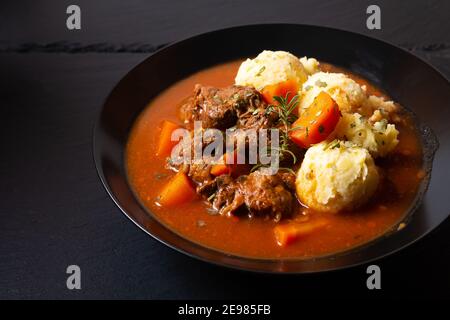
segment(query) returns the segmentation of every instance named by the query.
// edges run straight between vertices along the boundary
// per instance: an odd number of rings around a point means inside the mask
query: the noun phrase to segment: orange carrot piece
[[[281,225],[277,225],[274,229],[275,238],[278,244],[279,245],[284,247],[296,241],[301,238],[309,235],[319,230],[328,225],[329,221],[325,219],[319,219],[315,220],[301,223],[292,222],[285,224]]]
[[[189,179],[184,172],[179,172],[172,177],[164,187],[161,192],[158,198],[159,204],[163,206],[172,206],[181,204],[192,200],[196,197],[196,193]]]
[[[171,138],[172,133],[177,129],[181,127],[180,126],[170,121],[166,120],[164,120],[162,124],[161,129],[160,135],[158,143],[156,155],[160,157],[165,157],[170,155],[172,148],[179,142],[177,141],[172,141]]]
[[[289,135],[292,141],[301,147],[307,148],[326,139],[334,130],[339,120],[341,114],[337,104],[328,93],[322,91],[315,99],[313,103],[302,113],[299,119],[292,124],[292,130]]]
[[[231,164],[227,164],[227,155],[226,152],[223,156],[223,163],[216,164],[212,166],[210,173],[215,176],[219,176],[225,174],[231,174],[234,170],[235,166],[236,168],[237,157],[236,153],[233,153],[234,159],[233,163]]]
[[[229,174],[231,173],[231,169],[228,165],[224,164],[215,164],[217,165],[213,165],[210,172],[211,172],[211,174],[215,176],[219,176],[225,174]]]
[[[288,99],[288,103],[298,93],[299,87],[298,83],[294,80],[287,80],[273,85],[269,85],[265,87],[260,91],[265,101],[270,104],[276,105],[278,103],[272,98],[275,96],[286,97],[289,93]]]

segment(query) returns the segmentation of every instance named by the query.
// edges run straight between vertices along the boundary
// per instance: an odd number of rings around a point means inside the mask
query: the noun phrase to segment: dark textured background
[[[343,271],[310,276],[267,276],[222,269],[184,256],[162,245],[142,232],[123,216],[108,197],[97,177],[92,157],[92,130],[95,119],[107,94],[122,76],[156,48],[181,38],[213,29],[249,23],[282,22],[324,25],[362,33],[400,45],[423,57],[450,78],[450,1],[316,1],[265,1],[202,0],[180,1],[155,0],[151,1],[10,1],[0,3],[0,90],[2,150],[0,160],[0,298],[208,298],[361,297],[450,297],[450,221],[418,243],[400,253],[379,262],[382,270],[382,291],[375,292],[366,290],[365,266]],[[65,268],[71,264],[78,264],[82,270],[82,291],[68,291],[65,286]],[[65,26],[66,7],[70,4],[79,4],[82,11],[82,31],[68,31]],[[382,30],[370,31],[365,28],[366,7],[373,3],[380,5],[382,12]]]

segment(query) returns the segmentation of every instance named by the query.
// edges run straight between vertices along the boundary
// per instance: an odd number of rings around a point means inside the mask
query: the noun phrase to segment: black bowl
[[[254,271],[285,273],[307,273],[338,269],[372,261],[404,248],[434,229],[449,215],[450,201],[448,190],[450,186],[450,172],[448,168],[450,159],[450,130],[447,122],[450,118],[450,84],[438,71],[410,53],[387,43],[358,34],[323,27],[285,24],[269,24],[238,27],[202,34],[176,43],[156,52],[129,72],[112,91],[105,103],[95,128],[94,139],[94,156],[98,173],[108,193],[124,214],[143,230],[165,244],[193,257],[224,266]],[[413,112],[418,120],[425,152],[424,159],[427,176],[421,186],[417,199],[405,217],[406,226],[399,231],[394,227],[392,231],[367,244],[342,253],[311,259],[284,259],[270,260],[241,257],[210,249],[184,238],[167,228],[141,206],[128,183],[124,165],[124,151],[130,129],[137,116],[156,95],[175,82],[195,72],[226,61],[257,55],[263,49],[290,51],[298,56],[310,56],[348,69],[364,77],[387,92],[392,98]]]

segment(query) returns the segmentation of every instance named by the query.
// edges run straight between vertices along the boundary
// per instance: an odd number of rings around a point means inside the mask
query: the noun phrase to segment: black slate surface
[[[164,246],[146,235],[125,218],[110,200],[97,177],[92,157],[92,130],[96,117],[107,94],[126,72],[160,46],[197,33],[228,26],[262,22],[285,22],[324,25],[362,33],[398,44],[423,57],[450,78],[450,2],[444,1],[377,1],[382,10],[382,31],[368,31],[365,26],[365,9],[371,1],[231,1],[137,1],[75,1],[82,9],[82,30],[71,32],[65,28],[66,8],[72,1],[2,1],[0,13],[0,90],[2,150],[0,160],[0,298],[233,298],[366,297],[450,297],[450,224],[448,220],[437,230],[415,245],[378,263],[382,270],[382,291],[366,290],[366,266],[325,274],[306,276],[268,276],[229,270],[209,265],[184,256]],[[78,264],[82,271],[82,289],[71,291],[66,288],[66,266]]]

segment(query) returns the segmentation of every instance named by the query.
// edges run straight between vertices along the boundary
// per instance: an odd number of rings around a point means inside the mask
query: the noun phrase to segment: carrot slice
[[[301,238],[309,235],[319,230],[328,225],[329,221],[325,219],[319,219],[302,223],[292,222],[282,225],[278,225],[274,228],[274,232],[277,243],[281,246],[286,246],[296,241]]]
[[[181,204],[192,200],[196,197],[196,193],[189,179],[184,172],[179,172],[172,177],[164,187],[161,192],[158,198],[158,203],[163,206],[172,206]]]
[[[292,124],[292,130],[289,135],[291,140],[301,147],[307,148],[326,139],[334,130],[339,120],[341,114],[337,104],[328,93],[322,91],[315,99],[313,103],[305,110],[298,120]]]
[[[210,172],[211,172],[211,174],[215,176],[219,176],[225,174],[231,174],[231,169],[228,165],[224,164],[215,164],[217,165],[213,165]]]
[[[265,87],[260,91],[265,101],[270,104],[276,105],[278,103],[272,98],[275,96],[285,97],[289,94],[287,103],[298,93],[299,87],[298,83],[294,80],[287,80],[273,85],[269,85]]]
[[[235,152],[233,153],[234,159],[234,160],[232,164],[227,164],[227,156],[226,152],[223,156],[223,163],[216,164],[212,166],[210,173],[215,176],[219,176],[225,174],[231,174],[234,170],[236,168],[237,156]]]
[[[156,155],[160,157],[165,157],[170,155],[172,148],[179,142],[177,141],[172,141],[171,138],[172,133],[177,129],[181,127],[180,126],[170,121],[166,120],[164,120],[161,127],[161,131],[158,143]]]

